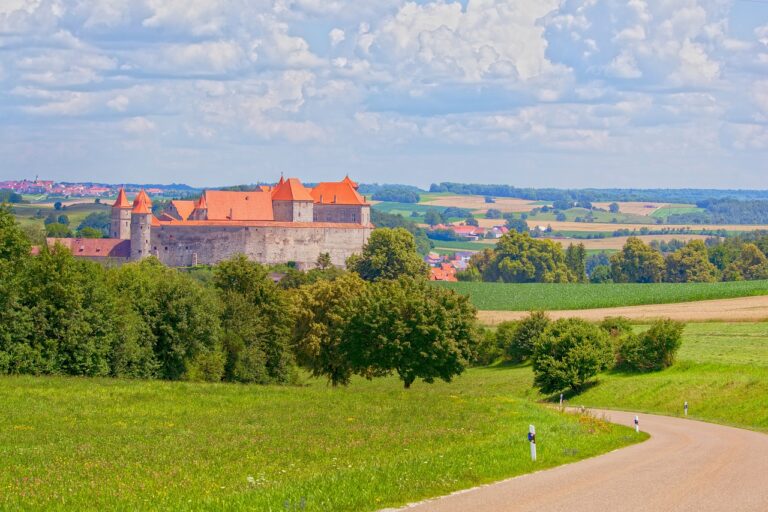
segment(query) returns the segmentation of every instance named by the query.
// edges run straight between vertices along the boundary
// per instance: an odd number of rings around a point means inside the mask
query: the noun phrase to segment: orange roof
[[[162,227],[195,227],[206,226],[229,227],[273,227],[296,228],[329,228],[354,230],[365,229],[371,229],[370,225],[366,225],[350,223],[316,222],[298,222],[263,220],[192,220],[182,221],[175,220],[171,221],[158,221]]]
[[[74,256],[89,257],[111,257],[128,258],[130,255],[130,240],[125,240],[109,238],[94,239],[84,238],[46,238],[49,247],[53,247],[57,242],[68,248]]]
[[[144,190],[141,190],[134,200],[132,213],[147,214],[151,213],[152,204],[151,200]]]
[[[346,175],[343,181],[343,182],[347,183],[351,186],[356,190],[359,188],[359,184],[350,179],[348,175]]]
[[[201,199],[207,208],[207,220],[273,220],[272,198],[270,193],[258,191],[241,192],[227,191],[205,191]]]
[[[197,201],[194,206],[194,209],[206,209],[208,208],[206,198],[205,196],[206,192],[204,191],[201,195]]]
[[[270,192],[272,189],[272,187],[268,185],[260,185],[259,188],[262,192]]]
[[[325,182],[319,183],[316,187],[312,189],[311,194],[315,202],[321,204],[363,205],[367,204],[361,195],[353,188],[351,180],[339,182]]]
[[[272,200],[297,201],[313,201],[313,198],[308,189],[307,190],[297,178],[291,178],[283,181],[281,177],[281,183],[276,187],[272,193]]]
[[[172,206],[176,211],[182,220],[187,220],[195,208],[195,201],[189,200],[172,200],[171,203]]]
[[[118,195],[113,207],[122,208],[131,208],[131,203],[129,202],[125,193],[124,188],[120,187]]]

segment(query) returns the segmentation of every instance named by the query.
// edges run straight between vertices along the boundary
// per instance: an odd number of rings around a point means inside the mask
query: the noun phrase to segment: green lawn
[[[51,205],[21,204],[13,204],[14,215],[22,226],[33,226],[44,227],[44,220],[47,215],[53,212],[57,215],[67,215],[70,221],[70,228],[74,230],[90,213],[97,212],[109,212],[111,207],[107,204],[98,204],[94,202],[88,202],[71,205],[57,211]],[[42,214],[42,218],[36,219],[35,215],[39,209]]]
[[[451,288],[462,294],[468,294],[476,307],[481,310],[504,310],[513,311],[585,309],[650,304],[658,304],[761,295],[768,295],[768,281],[743,281],[739,282],[698,283],[622,284],[539,284],[473,283],[469,282],[447,283],[442,282],[436,285]]]
[[[765,401],[768,396],[768,322],[739,324],[716,323],[689,324],[684,334],[684,341],[678,356],[679,363],[664,371],[640,375],[613,373],[602,376],[598,385],[571,400],[572,404],[649,412],[682,417],[684,401],[689,401],[689,417],[768,432],[768,408]]]
[[[0,509],[182,510],[211,508],[249,510],[298,510],[303,502],[307,510],[376,510],[592,456],[643,439],[627,429],[592,419],[559,413],[530,400],[530,374],[524,369],[493,368],[472,370],[452,383],[418,384],[406,391],[397,379],[357,380],[348,388],[333,389],[315,380],[305,387],[270,387],[71,378],[0,377],[0,468]],[[529,423],[537,425],[539,462],[531,463],[526,435]]]

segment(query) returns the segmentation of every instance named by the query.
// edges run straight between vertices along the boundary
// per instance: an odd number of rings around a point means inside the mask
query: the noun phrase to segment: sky
[[[30,178],[117,183],[184,183],[207,186],[276,181],[281,173],[308,181],[337,180],[348,174],[358,181],[426,186],[433,182],[498,183],[534,187],[768,188],[768,0],[428,0],[0,0],[0,179]]]

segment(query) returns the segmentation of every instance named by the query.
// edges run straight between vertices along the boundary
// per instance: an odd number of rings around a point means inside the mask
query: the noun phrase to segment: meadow
[[[765,295],[768,295],[768,280],[707,283],[601,284],[552,284],[532,283],[528,284],[469,282],[448,283],[442,282],[436,283],[437,286],[443,286],[469,296],[474,305],[480,310],[501,311],[558,310],[571,310],[653,304],[662,304]]]
[[[571,400],[573,404],[662,414],[673,416],[683,416],[683,403],[689,401],[689,418],[724,424],[768,432],[768,409],[765,404],[768,393],[768,322],[756,323],[704,323],[687,325],[677,363],[667,370],[646,374],[629,374],[613,372],[601,376],[599,384]]]
[[[0,377],[0,467],[0,509],[94,510],[211,509],[244,510],[375,510],[593,456],[644,439],[627,428],[607,424],[588,416],[579,417],[558,412],[531,401],[530,370],[501,367],[470,370],[452,383],[417,384],[407,391],[397,379],[355,380],[349,388],[335,389],[315,380],[302,387],[257,386],[51,377]],[[539,461],[531,463],[526,435],[531,422],[537,426]]]
[[[15,217],[22,226],[33,226],[43,228],[45,219],[51,212],[57,215],[66,215],[70,221],[70,228],[75,229],[90,213],[99,212],[110,212],[110,204],[96,203],[91,200],[90,202],[79,203],[67,206],[60,210],[55,210],[51,204],[14,204],[13,209]],[[41,218],[34,218],[38,211],[40,211]]]

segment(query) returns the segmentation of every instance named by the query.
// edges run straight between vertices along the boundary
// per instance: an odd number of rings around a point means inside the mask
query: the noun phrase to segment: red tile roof
[[[207,208],[207,219],[220,221],[227,220],[241,220],[246,221],[273,220],[272,199],[270,192],[255,191],[243,192],[221,191],[205,191],[201,199]]]
[[[178,214],[181,218],[181,220],[185,220],[189,218],[195,208],[195,201],[189,200],[172,200],[171,204],[175,209]]]
[[[300,181],[296,178],[290,178],[281,182],[272,192],[272,200],[297,201],[313,201],[313,198],[308,189],[304,187]]]
[[[359,184],[350,179],[348,175],[346,175],[343,181],[343,182],[348,184],[354,188],[356,191],[359,187]]]
[[[125,189],[121,187],[115,202],[112,207],[123,208],[131,208],[131,204],[128,200],[124,190]]]
[[[311,191],[311,195],[315,203],[322,204],[359,205],[366,205],[364,198],[353,188],[351,180],[339,182],[324,182],[320,183]]]
[[[370,225],[347,223],[317,222],[295,222],[264,220],[215,220],[159,221],[160,227],[187,227],[206,226],[229,227],[273,227],[296,228],[326,228],[349,229],[370,229]]]
[[[130,240],[113,239],[111,238],[94,239],[84,238],[46,238],[49,247],[53,247],[57,242],[70,250],[74,256],[89,257],[95,257],[128,258],[130,255]]]
[[[151,213],[152,204],[151,200],[144,190],[141,190],[134,200],[133,205],[132,213],[145,214]]]

